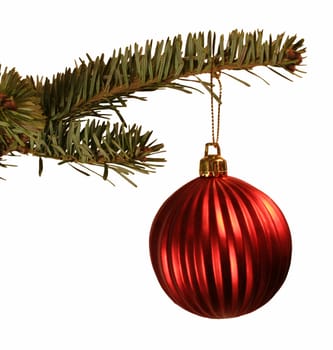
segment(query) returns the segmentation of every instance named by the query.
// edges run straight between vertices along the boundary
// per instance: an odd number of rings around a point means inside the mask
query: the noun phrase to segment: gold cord
[[[214,144],[218,144],[219,139],[220,127],[220,123],[221,115],[220,113],[222,101],[222,84],[220,78],[220,73],[218,72],[213,73],[213,64],[210,76],[211,94],[211,115],[212,135],[212,143]],[[218,99],[217,103],[218,103],[217,121],[217,125],[216,138],[215,135],[215,126],[214,105],[214,97],[213,84],[213,80],[214,76],[217,80],[219,85],[219,92]]]

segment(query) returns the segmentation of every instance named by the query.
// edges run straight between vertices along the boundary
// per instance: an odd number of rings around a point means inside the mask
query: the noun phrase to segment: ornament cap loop
[[[227,175],[227,163],[225,159],[221,157],[220,147],[218,143],[212,142],[214,143],[206,143],[205,148],[205,153],[204,157],[200,161],[199,169],[199,173],[201,177],[216,177],[220,176]],[[216,154],[209,154],[209,146],[216,148]]]

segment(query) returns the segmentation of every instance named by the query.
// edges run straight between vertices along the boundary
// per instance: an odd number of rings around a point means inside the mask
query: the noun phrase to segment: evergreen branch
[[[135,125],[131,127],[125,127],[125,125],[116,123],[111,130],[109,122],[89,120],[83,126],[83,121],[71,121],[49,124],[50,130],[44,134],[49,136],[45,139],[36,140],[36,143],[31,145],[33,154],[40,157],[39,174],[41,175],[43,169],[42,158],[51,158],[61,160],[59,164],[70,163],[75,163],[81,165],[85,164],[103,167],[103,177],[106,181],[109,168],[130,181],[126,175],[132,174],[132,170],[138,171],[144,173],[152,172],[157,165],[155,163],[163,162],[164,158],[151,158],[162,151],[163,144],[155,144],[155,141],[150,141],[152,132],[142,133],[141,128]]]
[[[216,33],[209,32],[206,39],[204,33],[194,34],[189,34],[184,46],[180,35],[165,41],[157,42],[154,49],[152,41],[147,41],[145,47],[140,47],[136,44],[113,52],[112,56],[105,62],[103,54],[94,60],[87,54],[88,63],[81,59],[74,69],[67,68],[64,73],[57,73],[52,80],[46,79],[44,85],[40,87],[42,106],[45,114],[51,119],[75,118],[89,116],[101,116],[103,111],[110,110],[121,116],[119,108],[126,107],[127,99],[132,97],[137,91],[152,91],[163,88],[174,88],[185,91],[190,91],[184,85],[176,82],[179,79],[206,73],[219,72],[226,70],[245,70],[249,71],[258,66],[281,68],[294,75],[296,68],[302,61],[302,54],[306,51],[303,47],[303,40],[296,41],[296,36],[288,37],[283,41],[284,34],[278,35],[274,41],[270,36],[269,40],[263,42],[263,32],[259,31],[252,33],[233,31],[226,42],[223,34],[216,41]]]
[[[44,129],[46,121],[45,115],[43,117],[42,111],[36,91],[30,83],[26,80],[21,78],[19,74],[14,69],[1,71],[1,64],[0,66],[0,161],[2,155],[15,151],[25,152],[26,147],[30,140],[37,137],[40,132]]]
[[[164,159],[153,157],[162,150],[163,145],[148,141],[152,132],[141,133],[141,128],[135,125],[127,128],[121,111],[131,98],[145,99],[134,94],[138,92],[146,92],[166,88],[170,88],[189,93],[199,89],[187,84],[196,80],[212,93],[212,86],[198,77],[202,74],[224,74],[248,86],[247,82],[237,77],[232,71],[244,70],[267,82],[252,70],[260,66],[266,67],[271,71],[289,80],[288,76],[279,72],[284,70],[288,75],[298,76],[298,66],[302,63],[304,51],[303,40],[296,40],[296,36],[286,37],[282,34],[264,41],[262,31],[247,33],[235,30],[225,39],[224,35],[218,36],[210,31],[207,35],[201,33],[188,35],[184,44],[181,35],[157,42],[148,41],[141,47],[137,44],[113,52],[112,56],[105,61],[103,54],[93,59],[87,54],[87,61],[80,59],[75,66],[44,80],[30,77],[23,79],[13,70],[0,73],[0,162],[2,156],[15,151],[32,154],[40,157],[39,174],[43,169],[42,157],[58,159],[62,163],[75,163],[87,170],[86,165],[101,166],[103,170],[101,177],[107,180],[110,169],[126,177],[134,171],[149,172]],[[113,113],[120,119],[121,125],[116,122],[113,126],[104,118],[109,118]],[[103,119],[96,121],[91,118]]]

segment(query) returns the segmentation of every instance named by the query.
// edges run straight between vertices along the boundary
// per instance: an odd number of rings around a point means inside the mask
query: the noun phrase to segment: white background
[[[179,187],[197,176],[198,161],[202,157],[205,143],[210,141],[209,96],[198,94],[188,95],[172,91],[147,92],[148,102],[132,101],[124,113],[128,122],[142,124],[145,130],[154,130],[154,137],[165,144],[167,164],[150,176],[135,175],[136,189],[114,174],[115,187],[95,177],[87,178],[67,166],[58,166],[56,161],[45,161],[43,177],[38,177],[38,158],[25,156],[7,159],[19,167],[0,170],[7,180],[0,183],[0,350],[32,349],[36,350],[133,349],[211,349],[322,349],[333,349],[331,315],[332,311],[332,153],[331,32],[331,19],[327,1],[215,1],[73,1],[61,2],[12,0],[0,2],[0,62],[3,67],[16,67],[21,75],[48,76],[74,64],[74,60],[88,53],[94,57],[104,52],[108,57],[113,50],[135,43],[144,44],[146,39],[158,40],[190,32],[214,30],[219,34],[227,34],[236,28],[248,31],[264,29],[266,36],[283,32],[305,38],[307,74],[291,83],[268,71],[259,71],[271,82],[270,86],[249,76],[252,87],[248,88],[228,78],[224,78],[221,142],[224,157],[228,160],[229,174],[249,182],[271,196],[285,213],[292,231],[294,247],[292,265],[287,279],[281,290],[267,305],[255,312],[235,319],[211,320],[192,315],[172,303],[159,286],[150,265],[148,242],[151,221],[162,202]]]

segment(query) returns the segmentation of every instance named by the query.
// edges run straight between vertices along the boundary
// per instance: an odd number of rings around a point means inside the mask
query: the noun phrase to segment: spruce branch
[[[39,99],[35,90],[31,84],[26,80],[21,78],[14,68],[8,71],[6,67],[2,73],[0,64],[0,160],[2,155],[15,151],[24,153],[28,153],[27,146],[32,139],[36,138],[45,127],[46,119],[42,112]]]
[[[21,78],[15,70],[0,70],[0,166],[2,156],[15,152],[28,153],[40,157],[39,174],[43,171],[43,158],[53,158],[59,160],[60,164],[67,163],[87,175],[91,166],[102,167],[101,178],[108,179],[110,169],[126,178],[135,171],[150,172],[165,160],[155,155],[162,151],[163,145],[150,140],[151,132],[142,132],[142,126],[127,126],[122,111],[127,105],[130,99],[146,100],[136,95],[137,92],[145,92],[168,88],[188,93],[198,89],[191,83],[195,81],[213,93],[213,87],[198,77],[202,74],[224,74],[248,86],[249,83],[237,77],[237,71],[243,70],[267,83],[268,82],[253,70],[261,66],[288,80],[302,72],[298,68],[302,63],[304,51],[303,39],[299,40],[294,36],[277,35],[274,40],[270,34],[268,41],[263,39],[263,30],[250,33],[234,30],[226,39],[223,35],[217,36],[214,32],[193,34],[189,33],[184,44],[181,35],[154,43],[149,39],[143,47],[135,44],[124,49],[114,50],[112,56],[107,59],[102,55],[93,59],[88,54],[86,60],[80,59],[73,68],[66,68],[64,72],[55,74],[52,78],[40,79],[31,77]],[[120,123],[111,124],[109,120],[112,115],[118,116]]]

